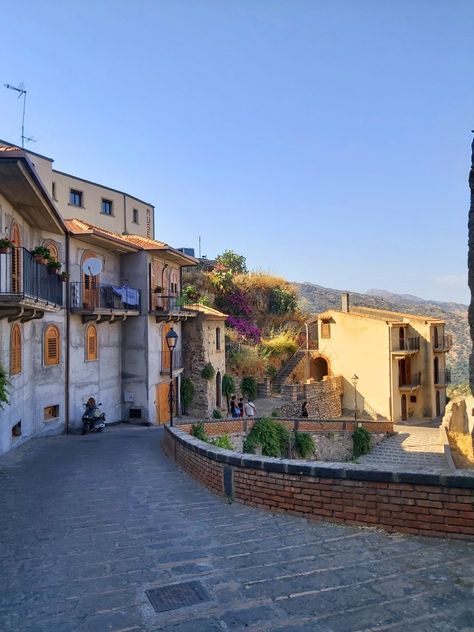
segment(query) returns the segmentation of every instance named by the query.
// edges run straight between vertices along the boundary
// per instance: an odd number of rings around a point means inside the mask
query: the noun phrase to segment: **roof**
[[[200,304],[195,303],[193,304],[186,304],[185,309],[196,311],[201,313],[207,316],[212,317],[226,319],[227,315],[211,307]]]
[[[419,320],[434,323],[445,323],[444,319],[434,318],[429,315],[404,313],[363,306],[351,306],[349,312],[345,312],[340,309],[328,309],[318,314],[312,319],[309,322],[332,315],[334,313],[342,313],[363,318],[368,318],[388,322],[406,324],[406,322],[400,322],[406,320]]]
[[[196,262],[195,258],[188,256],[173,248],[164,242],[141,236],[132,234],[122,234],[110,231],[76,218],[64,220],[68,231],[77,236],[93,235],[108,240],[112,241],[126,247],[127,250],[134,251],[144,250],[149,251],[159,251],[164,254],[172,255],[174,259],[178,259],[187,265],[192,265]]]
[[[0,140],[0,145],[5,146],[9,148],[20,150],[39,157],[54,163],[53,159],[41,154],[32,151],[28,149],[22,149],[17,145],[8,141],[1,139]]]

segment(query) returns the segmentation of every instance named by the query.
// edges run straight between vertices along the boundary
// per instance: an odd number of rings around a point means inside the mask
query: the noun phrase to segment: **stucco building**
[[[309,324],[316,327],[317,349],[309,354],[308,377],[318,381],[329,375],[341,375],[343,379],[343,409],[352,412],[356,409],[374,418],[380,417],[395,421],[415,417],[438,417],[443,414],[446,402],[446,386],[450,378],[446,365],[445,357],[451,346],[451,338],[445,334],[445,322],[426,315],[408,314],[358,306],[349,306],[349,294],[343,294],[341,310],[331,309],[317,315]],[[354,388],[353,375],[358,377]]]

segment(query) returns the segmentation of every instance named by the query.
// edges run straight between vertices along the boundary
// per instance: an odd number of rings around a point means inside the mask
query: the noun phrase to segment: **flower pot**
[[[34,255],[34,260],[35,262],[43,265],[46,263],[46,259],[40,255]]]

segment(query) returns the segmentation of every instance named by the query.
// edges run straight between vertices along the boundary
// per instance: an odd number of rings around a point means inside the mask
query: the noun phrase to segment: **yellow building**
[[[326,375],[342,375],[344,380],[343,407],[346,411],[364,413],[374,418],[386,418],[394,421],[424,417],[438,417],[443,415],[446,402],[446,385],[449,381],[449,372],[446,368],[445,355],[451,345],[450,336],[445,336],[445,322],[426,315],[408,314],[359,306],[349,307],[349,294],[343,294],[341,310],[331,309],[317,315],[311,322],[317,326],[318,351],[311,354],[309,373],[314,380],[321,380]]]

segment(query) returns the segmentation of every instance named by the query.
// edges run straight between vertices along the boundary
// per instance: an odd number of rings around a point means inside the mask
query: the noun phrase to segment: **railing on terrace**
[[[151,296],[150,311],[157,312],[177,312],[183,310],[184,306],[186,302],[183,296],[177,295],[168,295],[157,293],[152,293]]]
[[[442,351],[446,350],[449,351],[452,347],[452,336],[453,335],[449,334],[448,335],[440,336],[437,341],[436,338],[433,342],[433,349],[436,351]]]
[[[434,379],[434,383],[438,385],[446,385],[451,383],[451,373],[450,369],[446,369],[444,370],[440,370],[437,372],[435,372]]]
[[[89,282],[71,282],[70,287],[71,309],[80,310],[90,310],[133,311],[140,311],[141,297],[140,290],[126,286]]]
[[[170,367],[170,350],[163,350],[161,353],[161,373],[164,374],[169,373]],[[183,368],[183,354],[181,348],[176,348],[173,352],[173,371]]]
[[[392,351],[419,351],[420,347],[420,337],[412,337],[405,339],[397,340],[393,347]]]
[[[60,276],[45,265],[37,262],[30,251],[22,247],[13,247],[9,252],[0,254],[0,301],[6,300],[10,302],[14,299],[22,300],[26,298],[47,303],[59,307],[63,307],[63,284]]]
[[[399,377],[399,387],[413,387],[421,385],[421,372],[417,372],[407,376],[400,374]]]

